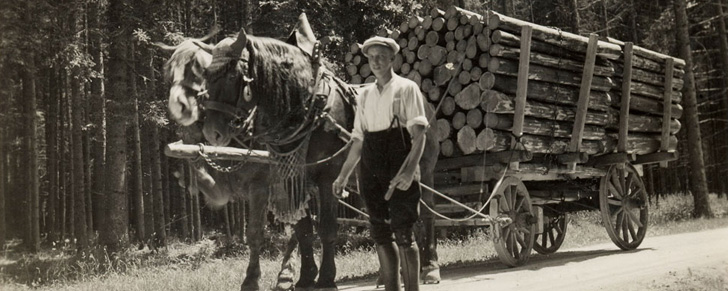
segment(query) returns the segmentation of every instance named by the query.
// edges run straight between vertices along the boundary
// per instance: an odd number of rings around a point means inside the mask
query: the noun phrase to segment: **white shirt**
[[[381,93],[378,89],[376,83],[369,86],[364,87],[357,98],[358,107],[355,115],[354,128],[352,135],[352,139],[356,139],[363,140],[363,133],[381,131],[390,128],[394,119],[393,104],[396,101],[400,102],[398,117],[400,124],[404,124],[411,136],[413,134],[412,129],[415,125],[419,125],[428,126],[428,121],[425,115],[424,102],[424,98],[419,88],[416,83],[410,80],[393,73],[391,80],[384,85]],[[398,126],[395,121],[394,126]]]

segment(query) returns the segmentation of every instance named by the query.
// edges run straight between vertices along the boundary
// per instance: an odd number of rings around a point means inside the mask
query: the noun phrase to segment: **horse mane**
[[[201,78],[204,77],[204,68],[210,64],[212,55],[208,53],[197,45],[195,42],[200,40],[192,39],[188,39],[177,45],[175,51],[165,64],[163,68],[165,81],[169,83],[174,83],[183,81],[185,77],[185,69],[187,65],[193,62],[199,63],[200,67],[192,66],[192,73]]]
[[[250,54],[250,77],[256,80],[249,84],[251,94],[256,100],[261,109],[269,115],[270,120],[279,120],[284,117],[293,119],[288,121],[293,123],[304,116],[306,110],[304,104],[312,92],[315,80],[310,57],[297,47],[276,39],[247,35],[247,49]]]

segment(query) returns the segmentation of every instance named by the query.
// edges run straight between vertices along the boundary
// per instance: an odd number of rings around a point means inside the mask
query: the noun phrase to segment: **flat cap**
[[[375,37],[370,38],[365,41],[362,47],[362,51],[365,56],[369,57],[367,52],[370,47],[377,45],[388,47],[392,49],[394,54],[397,54],[401,48],[399,46],[393,39],[386,37],[375,36]]]

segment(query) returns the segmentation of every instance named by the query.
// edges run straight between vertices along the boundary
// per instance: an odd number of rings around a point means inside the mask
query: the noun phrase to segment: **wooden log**
[[[400,69],[401,74],[404,75],[408,74],[411,70],[411,64],[407,62],[403,62]]]
[[[448,96],[444,98],[443,99],[441,105],[441,112],[446,116],[451,116],[455,113],[456,107],[456,105],[453,97],[449,96]]]
[[[446,85],[450,79],[454,76],[456,69],[451,63],[445,63],[447,64],[440,65],[436,67],[433,72],[433,80],[437,86],[441,86]]]
[[[524,114],[531,117],[561,121],[573,122],[575,117],[574,107],[545,103],[529,99],[527,99],[524,109]],[[481,108],[485,111],[490,113],[505,114],[514,114],[515,110],[515,97],[493,90],[487,90],[482,93],[482,99]],[[611,122],[612,118],[608,113],[597,111],[588,111],[586,118],[586,124],[599,125],[604,126]]]
[[[664,75],[665,73],[665,69],[664,62],[656,62],[651,60],[638,57],[633,57],[633,67],[639,69],[644,70],[648,72],[656,73]],[[673,71],[673,77],[676,78],[682,79],[684,75],[684,69],[674,68]],[[619,66],[615,66],[615,73],[622,76],[622,68]],[[616,61],[621,63],[621,59]]]
[[[432,75],[433,70],[433,66],[431,62],[427,59],[424,59],[420,61],[418,69],[419,74],[422,76],[428,77]]]
[[[430,16],[434,18],[440,17],[444,18],[445,14],[445,11],[440,9],[436,7],[433,7],[430,11]]]
[[[427,16],[424,16],[422,21],[421,24],[423,29],[426,30],[430,30],[432,25],[433,19],[434,18],[430,15],[425,15]]]
[[[520,143],[530,152],[541,154],[563,154],[569,152],[569,147],[570,139],[525,134],[520,137]],[[492,151],[502,151],[510,149],[512,145],[512,135],[505,131],[497,130],[493,130],[494,134],[494,145]],[[597,154],[606,152],[607,148],[606,147],[607,142],[603,140],[598,141],[592,140],[584,140],[582,146],[581,151],[590,154]]]
[[[193,145],[178,143],[170,143],[165,146],[164,152],[166,156],[174,158],[189,159],[199,158],[201,150],[206,155],[208,159],[214,160],[243,161],[257,163],[270,163],[274,162],[269,157],[269,153],[266,151],[244,149],[232,147],[202,146],[198,145]]]
[[[517,170],[507,169],[506,175],[517,175],[521,180],[528,181],[547,181],[562,180],[567,179],[562,174],[570,174],[570,177],[579,176],[577,177],[587,178],[604,176],[607,173],[602,169],[591,167],[578,166],[574,169],[568,169],[564,166],[557,164],[525,163]],[[497,166],[477,166],[461,169],[461,183],[481,182],[495,180],[499,179],[503,174],[503,170],[498,170]],[[550,190],[546,196],[552,195],[554,190]]]
[[[457,41],[455,50],[459,53],[464,56],[467,48],[467,40],[463,39]]]
[[[433,66],[438,66],[444,63],[446,59],[447,55],[447,49],[441,46],[437,45],[430,48],[428,59]]]
[[[563,70],[532,64],[529,67],[529,80],[533,80],[572,86],[581,87],[582,74]],[[488,67],[489,72],[496,74],[511,76],[517,76],[519,62],[501,58],[492,57]],[[607,92],[616,86],[614,82],[610,78],[601,76],[594,76],[591,83],[593,90],[597,90]]]
[[[488,13],[488,27],[493,30],[499,29],[513,33],[520,33],[522,26],[533,26],[533,38],[549,43],[557,45],[565,49],[580,53],[586,53],[588,44],[588,38],[571,33],[535,24],[520,20],[500,14],[491,10]],[[597,55],[609,59],[618,59],[621,55],[621,46],[602,41],[599,41],[597,45]]]
[[[362,65],[362,64],[367,62],[366,58],[361,55],[355,55],[352,60],[352,64],[358,66]]]
[[[419,39],[416,37],[410,37],[408,43],[407,48],[411,51],[416,51],[419,46]]]
[[[352,55],[356,55],[359,54],[361,49],[362,45],[358,43],[352,43],[349,47],[349,51]]]
[[[400,24],[399,29],[402,34],[405,34],[409,32],[410,30],[409,26],[409,22],[407,19]]]
[[[637,114],[630,109],[630,113],[628,116],[628,123],[627,130],[630,132],[657,133],[662,131],[663,118],[658,116]],[[612,129],[618,129],[619,127],[620,113],[616,110],[609,110],[609,123],[606,124],[607,128]],[[681,123],[676,119],[671,118],[670,120],[669,133],[675,135],[681,128]]]
[[[446,62],[449,63],[458,64],[465,57],[461,53],[455,50],[449,52],[446,58]]]
[[[413,63],[417,60],[416,56],[416,53],[408,49],[404,49],[403,48],[402,53],[406,62],[410,64],[415,64]]]
[[[410,29],[414,29],[419,25],[421,24],[424,19],[421,17],[414,15],[415,16],[411,16],[408,21],[408,26]]]
[[[459,25],[459,19],[457,18],[449,18],[448,20],[446,16],[447,21],[446,23],[446,27],[448,31],[454,31]]]
[[[570,138],[572,134],[572,123],[555,121],[546,119],[541,119],[530,117],[525,117],[523,123],[522,132],[527,134],[552,137],[565,138]],[[513,115],[511,115],[489,113],[485,115],[483,122],[486,127],[499,130],[510,131],[514,125]],[[593,125],[585,125],[583,138],[590,140],[602,140],[606,133],[604,127]]]
[[[449,84],[449,89],[448,93],[451,95],[455,96],[459,94],[462,90],[463,89],[463,85],[458,82],[451,82],[453,83]]]
[[[433,86],[427,93],[428,99],[433,102],[436,102],[440,100],[442,93],[441,89],[437,86]]]
[[[417,59],[422,60],[426,59],[429,57],[431,45],[422,45],[417,48],[417,54],[416,52]]]
[[[435,87],[434,83],[431,78],[423,77],[422,79],[421,86],[420,88],[423,93],[427,93],[428,92],[434,87]]]
[[[476,43],[478,47],[479,50],[483,52],[489,52],[490,48],[492,45],[492,43],[490,35],[486,35],[489,30],[485,29],[482,33],[476,35]]]
[[[395,72],[399,72],[401,71],[401,67],[404,61],[403,58],[404,57],[400,54],[396,54],[394,57],[394,59],[392,65],[393,69]]]
[[[585,53],[579,53],[566,50],[556,45],[544,42],[536,39],[532,39],[531,46],[531,51],[559,58],[569,59],[574,61],[581,62],[585,60]],[[489,38],[492,43],[488,50],[490,50],[494,44],[499,44],[505,47],[510,47],[515,48],[520,47],[520,36],[501,30],[492,30]],[[606,61],[599,61],[598,64],[603,66],[607,66],[610,64]],[[496,47],[494,54],[499,50]]]
[[[470,126],[465,125],[458,131],[457,136],[457,143],[459,148],[463,154],[467,155],[476,151],[477,150],[476,145],[476,140],[477,136],[473,128],[469,127]]]
[[[350,64],[353,59],[354,55],[350,52],[347,52],[345,55],[345,63]]]
[[[419,87],[421,87],[421,84],[422,78],[419,72],[415,70],[413,70],[409,72],[406,77],[407,78],[413,81]]]
[[[635,45],[633,48],[634,54],[660,63],[664,63],[666,59],[673,59],[673,63],[675,67],[681,68],[685,67],[686,64],[684,60],[663,54],[643,48],[639,46]],[[616,39],[607,37],[608,41],[624,47],[625,43]]]
[[[578,99],[578,91],[572,87],[568,87],[552,83],[536,81],[528,81],[527,97],[530,99],[558,104],[562,104],[574,106]],[[508,94],[516,94],[517,82],[516,78],[508,76],[494,74],[490,72],[484,72],[479,81],[479,85],[482,91],[491,89]],[[595,110],[604,111],[608,110],[613,98],[609,93],[598,91],[591,91],[589,101],[589,108]]]
[[[443,31],[445,27],[446,21],[443,17],[435,17],[433,20],[431,28],[433,31],[437,31],[438,32]]]
[[[346,66],[346,70],[348,75],[351,76],[357,75],[359,73],[359,69],[356,65],[352,64]]]
[[[444,35],[440,36],[442,35],[436,31],[432,30],[431,30],[426,33],[425,42],[425,44],[429,46],[444,45],[445,43],[444,39]]]
[[[468,111],[466,115],[466,124],[472,128],[477,129],[483,125],[483,113],[479,108],[475,108]]]
[[[583,62],[576,61],[569,59],[555,57],[541,53],[532,51],[531,53],[530,62],[537,65],[566,70],[573,72],[581,73],[583,70]],[[489,54],[494,57],[498,57],[511,60],[518,60],[520,49],[511,47],[504,46],[500,44],[495,44],[490,47]],[[610,77],[614,75],[615,69],[611,66],[595,66],[594,75]]]
[[[627,153],[632,154],[643,155],[657,152],[661,150],[661,135],[657,134],[643,134],[631,133],[627,139]],[[667,144],[666,149],[661,151],[672,152],[677,150],[678,140],[676,136],[672,135],[667,138]],[[606,149],[612,149],[609,153],[617,149],[618,137],[616,134],[608,134],[609,139],[606,145]]]
[[[473,66],[474,67],[470,70],[471,82],[478,82],[482,73],[481,67]]]
[[[477,42],[477,38],[476,36],[472,36],[468,38],[466,45],[465,51],[464,53],[466,58],[471,59],[475,59],[478,55],[480,51]]]
[[[455,145],[452,141],[451,139],[446,139],[440,143],[440,152],[442,156],[447,157],[451,157],[455,155]]]
[[[501,164],[507,164],[513,162],[526,162],[533,159],[533,154],[526,151],[502,151],[504,152],[488,153],[484,155],[473,155],[453,158],[445,159],[440,159],[435,167],[435,171],[442,172],[442,171],[457,170],[467,167],[478,166],[487,166]]]
[[[469,69],[463,68],[463,69],[458,75],[458,82],[463,85],[467,85],[471,83],[471,78],[470,74]]]
[[[630,111],[637,111],[662,116],[664,107],[664,102],[650,98],[643,97],[638,95],[632,95],[630,99]],[[683,109],[681,105],[672,103],[671,106],[671,118],[677,119],[681,117],[683,113]],[[619,106],[621,99],[620,94],[610,94],[613,98],[612,103],[613,101],[614,106]]]
[[[443,118],[438,118],[436,122],[437,134],[437,138],[438,142],[442,142],[450,137],[451,129],[452,125],[451,124],[447,119]]]
[[[351,83],[354,84],[362,84],[363,80],[361,76],[357,74],[353,76],[352,76],[350,80]]]
[[[376,77],[373,75],[371,75],[365,79],[364,82],[365,83],[374,83],[376,81]]]
[[[663,100],[665,95],[665,91],[661,86],[657,86],[637,81],[633,79],[630,85],[631,89],[631,93],[634,94],[652,98],[658,100]],[[680,103],[682,99],[682,91],[672,90],[671,96],[672,96],[671,101],[676,103]],[[620,77],[615,76],[613,79],[618,88],[621,87],[622,81]]]
[[[392,32],[392,31],[386,28],[381,28],[377,31],[376,35],[382,37],[388,37]]]
[[[476,138],[476,149],[479,151],[487,151],[491,149],[495,146],[495,140],[493,137],[494,134],[492,129],[488,128],[484,128],[479,132],[477,137]],[[517,161],[513,161],[511,162],[515,162]]]
[[[481,69],[485,71],[490,61],[490,55],[488,54],[481,54],[478,59],[478,65]]]
[[[451,124],[452,126],[455,130],[459,130],[465,126],[467,122],[465,113],[458,111],[453,115]]]
[[[372,74],[372,72],[369,64],[367,63],[365,64],[363,64],[359,69],[359,74],[364,78],[366,78]]]
[[[470,71],[473,67],[473,61],[470,59],[466,58],[462,60],[462,70],[466,71]]]
[[[665,83],[665,73],[660,73],[652,72],[642,69],[632,67],[632,80],[637,81],[648,84],[662,87]],[[680,77],[673,77],[673,88],[677,91],[681,90],[684,85],[684,80]],[[615,63],[613,67],[615,68],[615,72],[620,72],[615,76],[622,77],[624,69],[623,69],[621,64]]]

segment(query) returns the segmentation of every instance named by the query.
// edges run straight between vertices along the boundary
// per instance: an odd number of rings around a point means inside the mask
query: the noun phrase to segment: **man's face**
[[[369,48],[367,52],[370,67],[375,76],[379,76],[383,73],[387,71],[391,70],[394,57],[392,49],[388,47],[379,45],[376,45]]]

